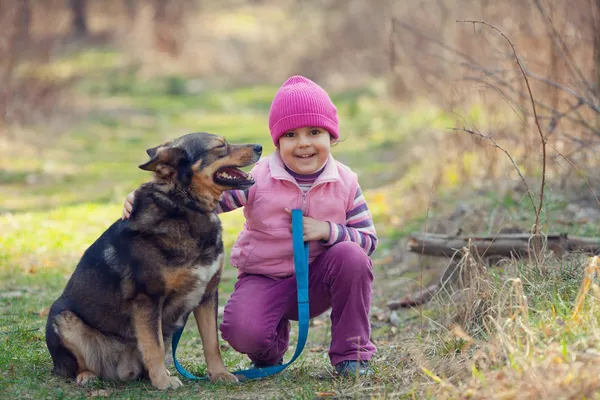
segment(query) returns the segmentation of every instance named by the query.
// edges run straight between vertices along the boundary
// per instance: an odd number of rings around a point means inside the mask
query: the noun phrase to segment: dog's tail
[[[49,312],[46,328],[46,343],[54,364],[53,371],[56,374],[69,378],[74,378],[76,375],[78,367],[76,358],[73,353],[64,346],[61,340],[56,323],[56,319],[63,310],[64,312],[67,308],[63,299],[58,299],[52,306]]]

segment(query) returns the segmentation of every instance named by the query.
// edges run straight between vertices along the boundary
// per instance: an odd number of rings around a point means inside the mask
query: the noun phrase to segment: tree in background
[[[70,6],[72,13],[72,25],[73,33],[77,36],[87,36],[88,32],[87,15],[87,0],[70,0]]]

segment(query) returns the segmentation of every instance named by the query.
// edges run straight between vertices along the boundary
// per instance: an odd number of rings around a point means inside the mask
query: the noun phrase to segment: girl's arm
[[[360,186],[357,189],[357,190],[352,208],[346,212],[346,224],[338,224],[329,221],[331,234],[329,240],[323,244],[330,246],[343,241],[351,241],[360,245],[369,256],[375,251],[378,241],[374,224],[369,210]]]
[[[245,206],[247,203],[249,189],[244,190],[229,190],[224,192],[221,199],[217,205],[216,209],[217,213],[222,213],[232,211],[238,208]]]
[[[229,212],[246,205],[248,196],[249,189],[245,190],[232,190],[224,192],[221,199],[217,205],[216,209],[217,213]],[[121,219],[128,219],[132,211],[135,193],[135,190],[126,197]]]

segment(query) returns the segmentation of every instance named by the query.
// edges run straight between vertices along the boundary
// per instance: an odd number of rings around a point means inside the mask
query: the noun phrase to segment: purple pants
[[[309,294],[311,319],[327,311],[331,307],[332,337],[329,354],[332,365],[347,360],[370,360],[376,351],[376,347],[370,340],[370,329],[369,315],[373,277],[371,260],[357,244],[352,242],[342,242],[335,245],[315,259],[309,267]],[[225,306],[223,322],[220,326],[222,337],[237,351],[248,355],[253,362],[269,364],[273,364],[280,360],[288,349],[290,326],[289,320],[297,320],[297,294],[295,276],[279,280],[260,275],[243,274],[238,279],[233,293]]]

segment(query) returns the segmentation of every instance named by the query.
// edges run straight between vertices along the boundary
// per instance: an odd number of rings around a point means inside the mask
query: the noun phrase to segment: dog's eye
[[[223,143],[215,147],[215,149],[222,149],[226,147],[226,144]]]

